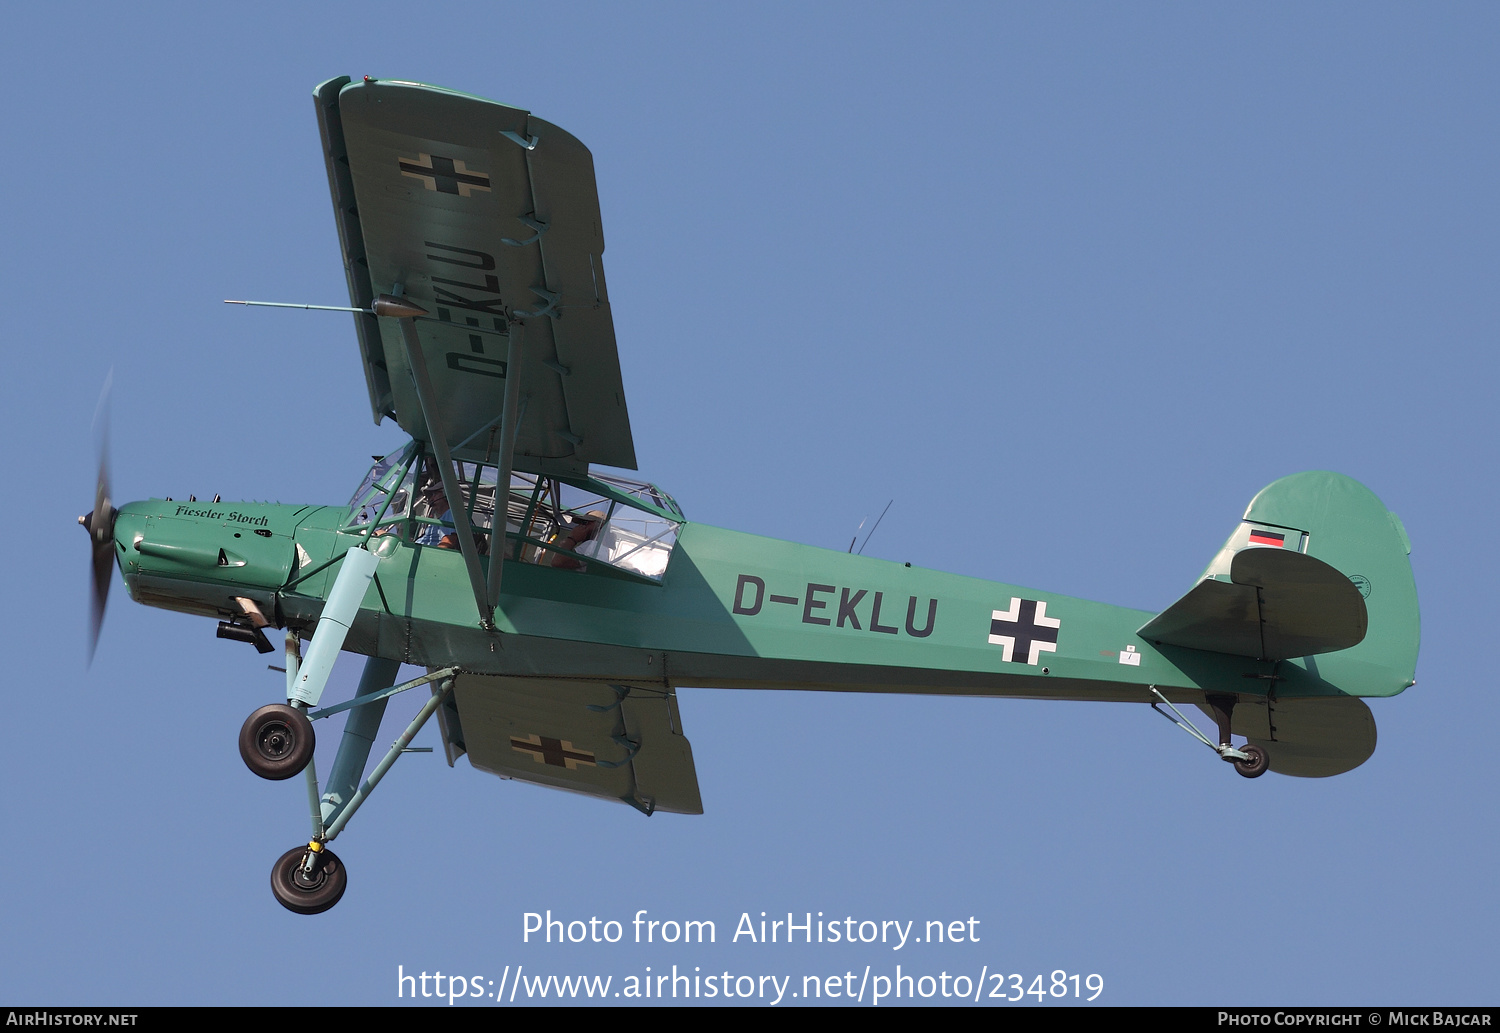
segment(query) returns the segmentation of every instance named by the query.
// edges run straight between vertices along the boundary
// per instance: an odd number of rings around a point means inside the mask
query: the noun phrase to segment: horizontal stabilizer
[[[1331,565],[1308,555],[1278,548],[1250,547],[1233,554],[1226,581],[1208,577],[1138,631],[1150,641],[1267,660],[1279,660],[1343,650],[1359,644],[1365,637],[1368,620],[1364,599],[1353,581]]]
[[[1270,760],[1270,770],[1280,774],[1302,777],[1326,777],[1342,773],[1359,766],[1373,754],[1376,746],[1376,728],[1373,714],[1361,699],[1350,697],[1312,697],[1314,698],[1241,700],[1234,710],[1232,731],[1265,751]]]

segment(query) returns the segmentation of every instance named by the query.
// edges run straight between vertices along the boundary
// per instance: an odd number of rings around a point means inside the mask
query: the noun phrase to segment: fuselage
[[[138,602],[234,622],[246,621],[247,601],[271,624],[310,637],[345,552],[363,543],[380,558],[377,572],[344,645],[345,650],[425,666],[455,664],[477,673],[664,683],[672,686],[846,690],[1091,700],[1149,701],[1151,684],[1179,700],[1196,701],[1205,693],[1263,694],[1272,663],[1153,643],[1136,634],[1152,613],[684,522],[659,581],[628,577],[597,561],[553,566],[546,555],[506,560],[493,632],[482,628],[459,550],[347,527],[347,507],[150,500],[122,506],[115,525],[116,553],[129,593]],[[1282,672],[1279,691],[1296,695],[1296,672]]]

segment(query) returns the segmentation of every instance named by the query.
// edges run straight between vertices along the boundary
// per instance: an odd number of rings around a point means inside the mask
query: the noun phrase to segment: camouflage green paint
[[[1150,642],[1136,634],[1151,613],[685,522],[662,585],[620,578],[598,563],[581,572],[508,561],[493,633],[480,629],[462,556],[456,551],[412,544],[392,536],[371,540],[380,563],[345,648],[414,664],[458,666],[479,673],[662,682],[671,685],[884,691],[1070,699],[1146,701],[1152,684],[1187,702],[1207,692],[1263,697],[1274,685],[1279,696],[1392,695],[1411,683],[1418,637],[1415,594],[1400,523],[1362,486],[1336,474],[1311,473],[1283,479],[1256,496],[1245,519],[1306,532],[1307,552],[1357,577],[1370,609],[1370,633],[1358,647],[1281,664]],[[124,506],[116,526],[117,550],[133,599],[227,619],[240,612],[232,597],[251,596],[278,623],[308,632],[316,622],[341,554],[364,537],[360,531],[339,531],[343,508],[241,504],[185,504],[156,500]]]

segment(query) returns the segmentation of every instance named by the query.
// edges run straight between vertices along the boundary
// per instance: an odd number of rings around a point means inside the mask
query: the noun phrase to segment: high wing
[[[583,473],[590,462],[631,469],[636,465],[601,258],[604,244],[591,154],[576,138],[524,110],[423,84],[338,77],[317,87],[315,99],[352,304],[367,310],[380,295],[399,295],[430,313],[415,323],[447,442],[455,459],[495,462],[508,376],[518,373],[520,402],[514,452],[516,468]],[[396,320],[354,315],[374,418],[392,417],[417,440],[431,441]],[[508,369],[510,334],[519,325],[525,332],[517,370]]]
[[[691,746],[683,733],[675,694],[661,687],[462,673],[455,676],[452,705],[438,711],[450,764],[465,751],[474,767],[497,775],[624,802],[646,812],[703,813]]]

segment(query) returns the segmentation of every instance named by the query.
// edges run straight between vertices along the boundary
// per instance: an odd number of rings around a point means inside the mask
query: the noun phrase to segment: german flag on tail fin
[[[1410,545],[1400,521],[1364,485],[1337,473],[1317,471],[1288,476],[1263,489],[1249,504],[1241,522],[1191,591],[1139,630],[1141,635],[1156,642],[1276,661],[1275,692],[1281,698],[1332,696],[1391,696],[1412,685],[1420,637],[1420,620],[1409,557]]]

